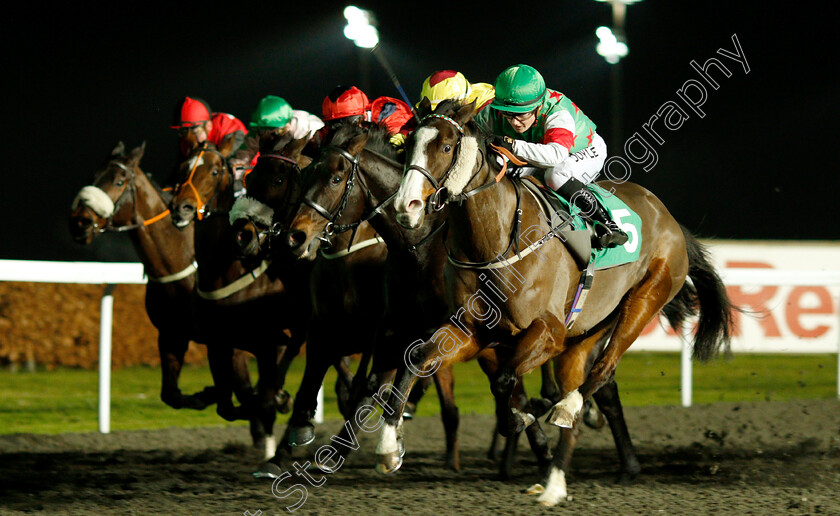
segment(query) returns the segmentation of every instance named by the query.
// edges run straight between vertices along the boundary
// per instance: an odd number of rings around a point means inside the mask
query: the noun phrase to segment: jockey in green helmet
[[[544,169],[544,183],[566,198],[592,221],[601,247],[612,247],[626,243],[629,238],[612,219],[596,197],[586,186],[598,176],[607,156],[605,141],[595,132],[596,126],[566,95],[547,87],[541,74],[531,66],[520,64],[505,69],[495,80],[495,96],[490,108],[480,112],[476,118],[496,135],[493,143],[505,148],[518,158],[533,166],[519,168],[519,175],[529,175]]]

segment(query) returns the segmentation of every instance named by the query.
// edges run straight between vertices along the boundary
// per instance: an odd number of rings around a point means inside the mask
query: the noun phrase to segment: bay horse
[[[424,330],[423,321],[414,320],[395,325],[394,314],[400,313],[397,302],[410,297],[415,306],[428,307],[427,291],[413,288],[429,272],[418,267],[404,269],[405,256],[389,251],[395,236],[392,229],[381,225],[376,216],[390,201],[381,189],[375,195],[359,171],[357,156],[368,140],[369,131],[378,132],[379,153],[375,153],[379,163],[391,167],[395,166],[396,150],[387,145],[387,131],[377,126],[366,129],[353,125],[342,125],[328,136],[329,146],[323,146],[319,156],[304,172],[305,180],[297,212],[285,226],[285,243],[293,255],[302,259],[318,257],[313,275],[313,291],[320,293],[319,303],[335,304],[335,299],[354,304],[343,309],[350,316],[340,330],[354,332],[355,338],[322,337],[323,356],[344,356],[361,352],[362,358],[354,382],[351,410],[346,419],[357,433],[356,407],[370,404],[382,372],[378,366],[389,352],[400,360],[399,350],[381,342],[396,343],[419,326]],[[452,469],[460,469],[457,447],[458,416],[453,394],[452,369],[446,368],[435,377],[447,442],[446,465]],[[361,247],[373,242],[372,237],[377,238],[376,253],[354,252],[339,262],[331,257],[345,248]],[[312,363],[312,384],[303,383],[298,394],[315,390],[326,364]],[[336,282],[330,279],[335,268],[345,269],[349,280],[336,291]],[[297,428],[306,423],[305,413],[289,422]],[[377,375],[368,379],[368,364],[372,357]],[[425,389],[417,389],[411,393],[415,406]],[[316,319],[312,328],[327,328]],[[340,451],[345,455],[350,449],[344,446]],[[416,265],[419,257],[415,256],[410,259]],[[383,327],[382,320],[391,321]],[[307,372],[311,365],[307,359]]]
[[[195,394],[183,394],[178,387],[178,381],[190,340],[200,342],[196,334],[190,306],[195,283],[196,266],[193,239],[193,224],[177,229],[171,225],[166,195],[139,166],[145,151],[145,142],[126,154],[123,142],[119,142],[113,149],[102,166],[94,174],[91,184],[82,188],[74,200],[69,222],[70,233],[76,242],[85,245],[104,232],[125,233],[131,241],[148,277],[145,296],[145,307],[150,320],[157,330],[162,374],[161,400],[173,408],[203,409],[216,402],[216,389],[210,386]],[[233,365],[238,382],[236,391],[241,394],[251,389],[245,353],[235,353]]]
[[[218,148],[210,142],[194,149],[181,165],[173,199],[170,203],[173,224],[177,227],[186,227],[195,221],[195,249],[199,272],[193,306],[198,331],[213,353],[210,357],[211,370],[219,395],[216,408],[219,415],[228,420],[257,418],[263,426],[266,437],[264,444],[266,458],[273,456],[276,447],[272,429],[276,416],[275,408],[287,401],[288,396],[283,389],[288,368],[304,342],[305,323],[309,317],[309,304],[306,275],[268,260],[251,260],[240,257],[229,220],[230,210],[234,203],[233,175],[227,159],[233,149],[229,146]],[[259,377],[256,393],[237,407],[231,401],[232,383],[231,371],[224,362],[237,349],[248,351],[257,358]],[[300,148],[287,150],[297,159]],[[274,324],[251,324],[255,321],[269,321]]]
[[[422,224],[427,206],[448,205],[449,232],[447,240],[449,259],[445,276],[450,309],[461,316],[442,325],[433,338],[414,349],[396,375],[395,390],[407,393],[418,377],[438,365],[470,360],[493,344],[500,368],[490,378],[502,435],[518,431],[531,422],[510,405],[515,380],[554,357],[561,397],[548,413],[547,422],[560,427],[560,439],[543,485],[533,486],[543,505],[554,505],[567,497],[565,475],[575,438],[574,427],[584,402],[613,378],[620,358],[650,321],[664,310],[673,325],[696,313],[700,316],[693,344],[693,358],[705,361],[715,356],[721,346],[727,346],[732,329],[731,306],[723,284],[700,243],[670,215],[667,209],[652,193],[633,183],[603,184],[641,217],[640,252],[637,261],[596,272],[583,310],[569,331],[564,323],[577,289],[581,269],[565,245],[550,238],[538,253],[519,254],[532,243],[522,239],[520,228],[539,228],[541,235],[551,234],[536,198],[521,193],[522,181],[500,174],[487,150],[492,137],[474,122],[474,106],[446,100],[422,120],[406,142],[406,171],[395,200],[398,223],[411,229]],[[378,446],[378,472],[395,472],[402,463],[400,396],[392,396]],[[606,335],[610,341],[589,367],[587,358]],[[486,273],[482,268],[494,263],[504,265],[499,275]]]
[[[389,144],[387,130],[375,125],[371,127],[349,126],[336,130],[318,158],[306,169],[307,184],[304,199],[295,218],[288,226],[286,242],[294,254],[312,256],[323,241],[323,235],[331,230],[348,232],[369,222],[387,245],[385,310],[375,348],[373,373],[384,381],[386,371],[393,372],[402,360],[407,347],[419,337],[427,341],[439,325],[446,320],[448,311],[442,279],[446,260],[443,240],[446,212],[440,210],[425,218],[421,229],[407,230],[396,223],[391,202],[399,187],[404,164],[395,161],[396,154]],[[458,411],[454,401],[453,382],[451,367],[442,367],[433,374],[442,408],[441,415],[446,433],[446,465],[457,471],[460,467],[457,446]],[[638,472],[638,462],[634,456],[616,391],[614,397],[599,396],[599,403],[608,405],[611,425],[616,431],[616,443],[622,457],[623,475],[632,476]],[[526,430],[533,451],[546,467],[549,457],[547,441],[537,424]],[[501,478],[509,478],[517,439],[508,440],[499,471]],[[487,372],[494,367],[492,360],[478,359]],[[362,406],[372,403],[370,391],[367,398],[357,402]],[[553,393],[544,385],[542,397],[553,397]],[[409,395],[408,405],[418,394],[416,386]],[[524,388],[520,383],[518,395],[525,398]]]

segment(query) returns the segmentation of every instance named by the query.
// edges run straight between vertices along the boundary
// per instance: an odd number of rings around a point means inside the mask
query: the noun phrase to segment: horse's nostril
[[[247,246],[253,239],[253,234],[249,231],[239,231],[236,236],[238,244],[242,247]]]
[[[289,233],[287,238],[289,247],[292,249],[297,249],[301,247],[305,243],[306,239],[306,233],[300,230],[296,230]]]
[[[416,200],[414,200],[410,201],[407,206],[409,212],[410,211],[415,211],[422,210],[423,208],[423,201],[414,199]]]

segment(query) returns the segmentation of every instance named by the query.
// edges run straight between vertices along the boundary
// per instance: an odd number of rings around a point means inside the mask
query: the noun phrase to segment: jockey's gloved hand
[[[514,146],[515,140],[507,136],[500,136],[496,135],[498,136],[494,136],[492,143],[496,146],[504,149],[508,151],[512,154],[514,154]]]
[[[398,149],[404,146],[406,137],[402,133],[397,133],[390,137],[389,141],[392,146]]]

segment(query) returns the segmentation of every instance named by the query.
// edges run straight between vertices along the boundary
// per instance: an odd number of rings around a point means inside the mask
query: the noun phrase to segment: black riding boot
[[[601,247],[609,248],[622,245],[628,241],[628,236],[611,218],[596,196],[581,182],[572,177],[557,190],[560,194],[582,211],[581,216],[589,219],[594,227],[597,239]]]

